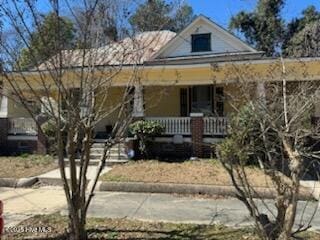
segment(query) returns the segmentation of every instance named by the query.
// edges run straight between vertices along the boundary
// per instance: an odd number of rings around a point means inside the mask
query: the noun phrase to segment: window
[[[34,113],[38,114],[41,113],[41,105],[36,102],[38,101],[31,99],[26,99],[24,102],[24,103],[29,109],[33,109]]]
[[[184,117],[187,117],[189,115],[188,110],[188,88],[181,88],[180,91],[180,115]]]
[[[62,98],[62,109],[67,111],[68,107],[81,107],[81,105],[80,101],[82,100],[80,90],[79,88],[71,88],[68,90],[68,94]]]
[[[216,110],[216,114],[221,117],[222,116],[224,116],[224,92],[223,87],[216,87],[215,90],[215,94]]]
[[[196,34],[192,35],[192,52],[202,52],[211,51],[211,34],[209,33],[205,34]]]
[[[212,92],[210,86],[197,86],[192,88],[192,93],[191,91],[192,97],[191,108],[191,112],[200,112],[205,114],[206,115],[212,113],[212,98],[213,100]]]

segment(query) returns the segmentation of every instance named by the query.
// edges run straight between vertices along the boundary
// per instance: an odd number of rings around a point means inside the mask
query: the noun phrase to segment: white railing
[[[165,127],[165,131],[164,134],[169,135],[173,135],[177,134],[184,135],[190,135],[191,133],[191,118],[189,117],[147,117],[146,120],[158,122],[159,123]]]
[[[222,136],[227,134],[227,126],[228,122],[226,117],[205,117],[204,120],[204,135],[218,135]]]
[[[37,126],[35,122],[32,118],[9,118],[9,125],[8,134],[11,135],[37,135]]]

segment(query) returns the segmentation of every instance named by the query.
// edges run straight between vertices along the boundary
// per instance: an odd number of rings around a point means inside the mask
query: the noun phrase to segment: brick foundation
[[[175,144],[171,142],[172,143],[158,142],[154,142],[151,147],[152,149],[152,154],[154,158],[171,159],[189,159],[192,155],[192,147],[191,143]]]
[[[194,157],[198,157],[200,158],[204,156],[203,153],[203,133],[204,127],[203,114],[201,113],[191,113],[190,118],[191,116],[191,125],[192,149],[193,155]]]
[[[34,153],[38,153],[37,148],[37,141],[35,140],[8,140],[7,143],[7,148],[8,152],[5,154],[12,155],[18,155],[24,153],[28,153],[32,154]]]

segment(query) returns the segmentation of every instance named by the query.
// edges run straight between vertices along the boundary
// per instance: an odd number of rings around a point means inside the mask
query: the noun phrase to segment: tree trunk
[[[286,210],[283,228],[279,237],[280,240],[287,240],[291,239],[293,226],[295,221],[299,192],[300,184],[299,179],[300,181],[300,174],[302,170],[302,160],[298,152],[292,148],[288,141],[285,139],[283,139],[283,145],[285,150],[288,155],[290,162],[290,169],[291,173],[292,185],[290,185],[290,191],[289,202],[288,206]]]
[[[69,238],[72,240],[87,240],[86,221],[86,214],[83,214],[83,213],[79,207],[73,205],[73,211],[70,211],[70,217],[69,215],[70,221],[70,234]],[[78,206],[80,205],[78,204],[77,204]]]

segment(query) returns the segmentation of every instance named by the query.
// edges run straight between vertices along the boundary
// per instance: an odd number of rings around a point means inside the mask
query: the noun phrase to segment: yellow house
[[[165,126],[165,133],[154,140],[160,143],[154,151],[159,155],[204,156],[208,155],[211,144],[225,137],[228,117],[233,110],[226,95],[239,95],[239,82],[244,81],[256,83],[257,90],[254,94],[260,95],[263,90],[263,81],[283,81],[283,62],[286,68],[286,80],[291,81],[320,81],[320,59],[316,58],[292,59],[285,59],[282,63],[279,59],[264,57],[264,53],[256,50],[201,14],[191,24],[178,34],[168,31],[147,32],[138,35],[135,40],[146,43],[142,52],[130,53],[128,58],[122,62],[121,73],[112,80],[108,103],[105,108],[110,108],[120,101],[122,93],[128,84],[128,78],[135,69],[139,68],[139,84],[134,83],[133,117],[160,122]],[[0,116],[0,146],[3,150],[5,145],[11,152],[26,149],[43,149],[39,144],[36,126],[22,106],[8,99],[8,91],[1,97]],[[101,66],[100,74],[110,74],[110,67],[118,64],[117,58],[111,53],[120,51],[116,42],[113,46],[107,46],[97,51],[97,64]],[[95,130],[98,136],[103,137],[115,122],[116,112],[98,123]],[[67,50],[65,62],[75,68],[81,64],[81,51],[76,53],[77,57],[68,55]],[[77,76],[74,72],[65,74],[67,81],[71,81]],[[42,76],[46,75],[46,68],[48,63],[44,63],[38,68],[43,71]],[[314,117],[320,117],[320,107],[316,106]],[[77,89],[76,80],[69,87]],[[29,75],[40,81],[31,70]],[[139,63],[135,62],[138,55]],[[126,43],[126,39],[119,44]],[[46,82],[50,87],[50,80]],[[19,79],[19,74],[14,75]]]

